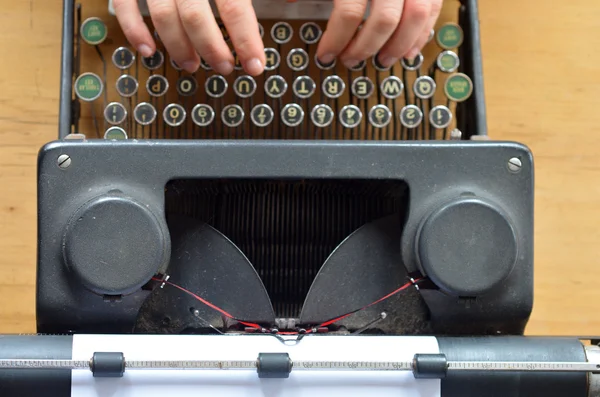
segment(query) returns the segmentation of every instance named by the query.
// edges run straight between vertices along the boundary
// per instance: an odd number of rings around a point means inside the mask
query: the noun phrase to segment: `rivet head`
[[[508,162],[508,170],[514,173],[519,173],[522,168],[522,163],[520,159],[515,157],[512,157]]]
[[[59,167],[59,168],[64,169],[68,168],[71,164],[72,161],[69,155],[63,154],[58,157],[57,163]]]

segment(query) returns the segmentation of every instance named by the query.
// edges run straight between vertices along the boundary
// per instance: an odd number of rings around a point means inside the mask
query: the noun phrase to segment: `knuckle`
[[[399,23],[401,18],[401,14],[399,10],[393,9],[385,9],[379,14],[375,17],[375,21],[374,27],[378,33],[386,33],[395,30]]]
[[[181,20],[183,24],[193,29],[198,29],[202,28],[203,24],[203,15],[201,11],[198,7],[191,5],[181,8]]]
[[[421,1],[414,1],[408,4],[407,5],[406,13],[408,14],[410,18],[416,21],[424,21],[428,19],[430,15],[431,11],[431,4],[429,1],[425,1],[419,0]]]

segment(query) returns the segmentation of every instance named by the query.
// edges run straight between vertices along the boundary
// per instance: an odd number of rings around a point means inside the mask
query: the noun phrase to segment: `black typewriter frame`
[[[461,4],[458,21],[464,32],[464,42],[458,53],[461,62],[459,71],[468,75],[473,81],[473,93],[467,101],[457,104],[456,112],[457,126],[464,134],[464,139],[474,136],[488,136],[486,116],[480,30],[478,0],[460,0]],[[75,47],[79,42],[76,38],[75,22],[77,18],[76,0],[63,0],[63,22],[61,45],[61,65],[60,88],[59,121],[58,139],[62,139],[72,133],[79,120],[81,103],[79,99],[73,94],[73,84],[79,70],[79,57],[75,52]]]

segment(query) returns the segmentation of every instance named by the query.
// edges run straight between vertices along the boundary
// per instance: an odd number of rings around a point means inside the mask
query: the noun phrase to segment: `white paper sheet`
[[[380,371],[292,371],[288,379],[260,379],[254,370],[127,370],[123,378],[94,378],[90,371],[75,370],[72,377],[72,397],[205,397],[306,397],[312,395],[332,397],[441,397],[440,380],[414,379],[412,372]],[[169,335],[154,336],[150,335],[75,335],[73,341],[73,360],[89,360],[96,351],[124,352],[126,360],[255,360],[260,352],[287,352],[292,360],[368,360],[399,361],[412,360],[415,353],[440,353],[436,338],[432,337],[358,336],[305,336],[298,345],[288,346],[271,336],[239,336],[217,335],[213,336]]]

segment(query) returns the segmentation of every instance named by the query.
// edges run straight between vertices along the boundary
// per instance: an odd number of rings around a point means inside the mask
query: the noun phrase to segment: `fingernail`
[[[345,68],[352,68],[358,65],[359,61],[355,60],[348,60],[344,61]]]
[[[335,57],[335,55],[333,54],[325,54],[325,55],[319,58],[320,62],[324,64],[328,64],[334,61]]]
[[[263,66],[261,62],[258,58],[254,58],[246,62],[245,69],[248,74],[253,75],[258,75],[262,73],[263,71]]]
[[[416,58],[420,51],[421,50],[417,47],[415,47],[409,51],[406,56],[406,60],[407,59],[412,62]]]
[[[192,61],[186,61],[181,64],[181,68],[190,73],[194,73],[198,68],[198,66],[196,62]]]
[[[398,62],[398,58],[397,58],[390,56],[383,56],[379,57],[379,63],[383,66],[387,68],[392,66]]]
[[[228,75],[233,72],[233,64],[227,61],[226,61],[216,64],[214,68],[216,72],[222,75]]]
[[[138,52],[144,57],[148,57],[152,56],[153,53],[151,49],[148,45],[144,44],[143,44],[138,47]]]

